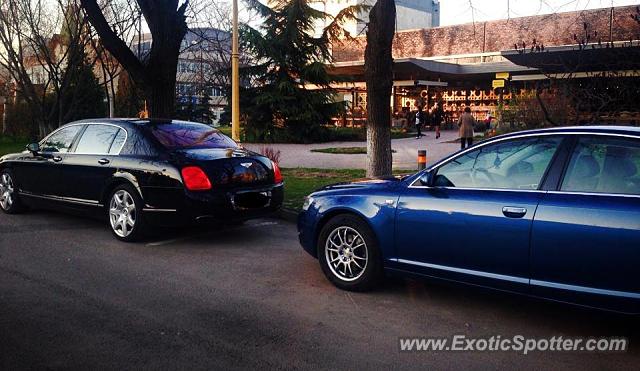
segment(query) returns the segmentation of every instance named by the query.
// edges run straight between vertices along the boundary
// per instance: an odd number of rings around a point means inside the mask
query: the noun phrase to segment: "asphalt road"
[[[261,219],[230,229],[205,228],[162,232],[147,244],[123,244],[115,241],[102,222],[47,212],[34,212],[17,216],[0,215],[0,369],[46,368],[61,369],[243,369],[251,368],[358,369],[632,369],[640,366],[640,325],[631,318],[512,296],[409,280],[390,280],[378,291],[362,294],[338,291],[323,278],[317,262],[299,248],[294,225],[280,220]],[[631,350],[623,354],[549,353],[520,354],[509,352],[399,352],[399,336],[449,336],[457,334],[488,336],[624,336],[629,337]]]

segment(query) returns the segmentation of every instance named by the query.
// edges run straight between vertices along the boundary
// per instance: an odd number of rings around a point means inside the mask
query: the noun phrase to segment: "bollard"
[[[426,168],[426,157],[427,151],[425,150],[419,150],[418,153],[418,169],[419,171],[422,170]]]

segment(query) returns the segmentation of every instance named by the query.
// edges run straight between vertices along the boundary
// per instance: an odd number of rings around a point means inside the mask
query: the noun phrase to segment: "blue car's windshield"
[[[166,148],[171,150],[197,148],[195,149],[218,148],[223,148],[225,149],[238,147],[237,143],[219,131],[209,126],[202,124],[183,122],[176,122],[172,123],[162,124],[150,126],[150,130],[154,137]]]

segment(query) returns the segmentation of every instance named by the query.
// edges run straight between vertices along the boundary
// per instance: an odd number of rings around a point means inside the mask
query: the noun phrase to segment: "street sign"
[[[493,80],[492,85],[494,89],[499,88],[504,88],[505,86],[505,81],[503,80]]]
[[[509,79],[509,75],[510,76],[508,72],[504,72],[506,73],[496,73],[496,79],[505,79],[503,80]]]

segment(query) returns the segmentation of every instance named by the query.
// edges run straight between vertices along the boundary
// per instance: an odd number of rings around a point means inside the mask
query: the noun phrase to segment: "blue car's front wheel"
[[[369,226],[361,219],[353,215],[345,214],[336,216],[327,222],[321,231],[317,244],[319,261],[324,273],[333,284],[342,289],[354,291],[363,291],[371,289],[378,283],[382,275],[381,258],[375,237]]]

